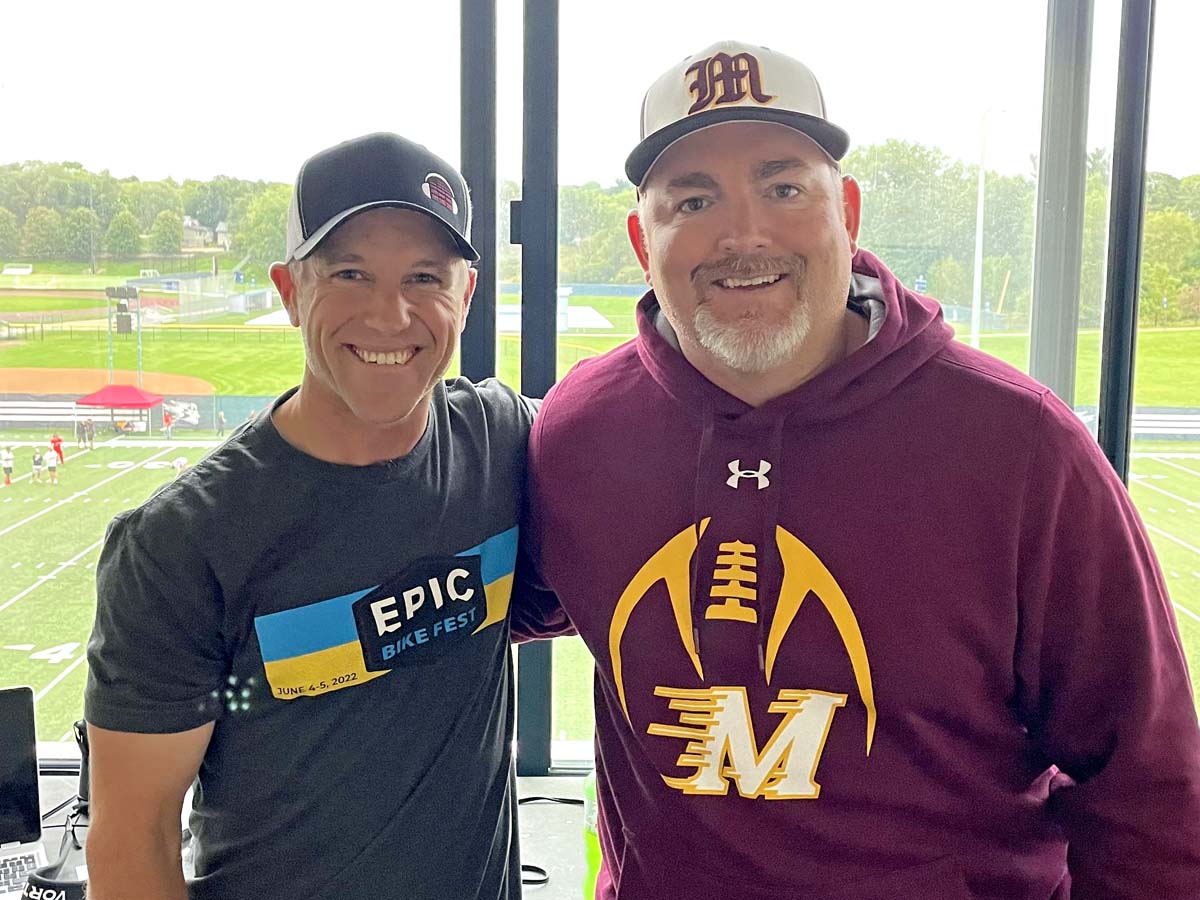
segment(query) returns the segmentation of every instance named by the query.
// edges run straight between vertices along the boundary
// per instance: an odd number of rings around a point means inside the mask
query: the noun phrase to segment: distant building
[[[183,232],[182,247],[187,248],[202,248],[212,243],[213,237],[212,230],[203,225],[191,216],[185,216],[183,220]]]
[[[227,251],[231,248],[231,232],[227,222],[223,221],[218,223],[215,230],[215,239],[217,244],[223,249]]]

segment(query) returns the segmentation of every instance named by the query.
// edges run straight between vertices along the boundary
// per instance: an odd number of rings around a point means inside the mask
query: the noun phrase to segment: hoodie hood
[[[881,261],[868,252],[860,249],[852,259],[852,279],[847,305],[859,312],[870,311],[872,337],[861,347],[794,390],[754,407],[715,385],[690,364],[674,343],[658,329],[661,311],[653,290],[644,295],[637,308],[639,357],[653,379],[700,424],[700,438],[696,448],[693,493],[693,522],[703,520],[705,485],[702,473],[713,470],[718,432],[761,433],[765,468],[756,471],[764,484],[774,480],[776,489],[765,492],[755,532],[758,547],[774,547],[784,489],[788,477],[785,429],[844,419],[885,397],[954,338],[952,329],[945,323],[938,302],[907,290]],[[698,660],[703,642],[703,609],[707,597],[699,592],[698,554],[693,556],[689,622],[692,644],[689,649]],[[762,585],[777,588],[783,578],[780,561],[775,554],[767,553],[759,563],[758,577]],[[767,616],[758,616],[758,667],[769,679],[771,669]],[[734,471],[740,460],[730,464],[735,484],[747,472]]]
[[[771,427],[783,419],[814,423],[844,418],[884,397],[953,339],[953,331],[945,322],[938,302],[906,289],[884,264],[868,251],[859,249],[853,258],[849,303],[882,304],[884,320],[868,343],[795,389],[755,408],[721,389],[696,370],[655,325],[661,309],[653,290],[644,295],[637,305],[638,352],[644,366],[666,393],[701,417],[707,409],[726,423],[751,428]]]

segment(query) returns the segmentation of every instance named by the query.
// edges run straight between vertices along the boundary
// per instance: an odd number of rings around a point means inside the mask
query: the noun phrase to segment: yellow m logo
[[[782,527],[777,527],[775,535],[784,575],[765,650],[765,681],[770,684],[780,647],[804,600],[811,594],[823,605],[835,625],[851,663],[860,697],[866,709],[866,754],[870,754],[877,718],[868,654],[854,611],[835,578],[810,548]],[[661,581],[665,583],[681,642],[699,678],[704,679],[703,666],[696,649],[691,609],[692,563],[697,547],[711,520],[705,517],[698,525],[690,525],[668,541],[646,561],[630,581],[617,602],[610,625],[609,648],[614,679],[625,716],[630,719],[623,678],[622,640],[633,611],[654,585]]]
[[[693,767],[696,773],[686,778],[663,777],[666,784],[686,794],[725,795],[732,781],[742,797],[780,800],[815,799],[821,788],[815,780],[816,771],[836,710],[845,704],[846,695],[817,691],[781,690],[768,710],[784,717],[761,751],[757,748],[746,689],[742,687],[715,687],[696,690],[657,688],[654,694],[671,698],[669,707],[679,713],[679,725],[650,724],[648,734],[682,739],[688,742],[676,763],[682,767]]]

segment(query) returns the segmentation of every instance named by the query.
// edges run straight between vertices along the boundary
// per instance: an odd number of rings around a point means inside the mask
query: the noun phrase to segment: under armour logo
[[[695,101],[688,111],[689,116],[711,106],[741,102],[749,94],[756,103],[765,104],[776,98],[763,91],[759,62],[752,54],[743,52],[732,56],[723,52],[695,63],[685,72],[685,77],[695,73],[695,79],[688,85],[688,89],[695,97]]]
[[[738,489],[740,479],[747,478],[753,478],[757,480],[757,489],[761,490],[769,486],[769,481],[766,475],[773,467],[769,461],[761,460],[757,470],[742,470],[740,458],[729,462],[728,467],[732,474],[726,482],[731,488]]]

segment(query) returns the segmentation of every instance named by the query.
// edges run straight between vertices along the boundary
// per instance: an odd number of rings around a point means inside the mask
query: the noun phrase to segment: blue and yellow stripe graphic
[[[374,590],[375,586],[292,609],[256,617],[255,624],[267,678],[276,697],[282,699],[310,696],[360,684],[388,673],[366,669],[352,609],[353,603]],[[516,559],[518,529],[514,527],[455,555],[480,557],[481,574],[486,596],[486,617],[474,633],[503,621],[509,606]]]

